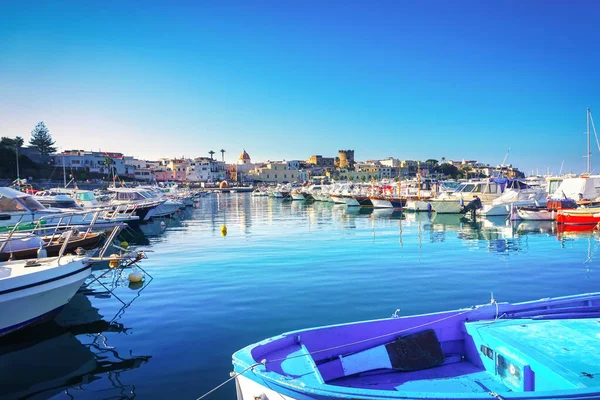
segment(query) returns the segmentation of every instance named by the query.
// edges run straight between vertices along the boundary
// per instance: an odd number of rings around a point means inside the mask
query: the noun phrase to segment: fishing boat
[[[65,231],[55,232],[51,235],[39,236],[32,233],[24,232],[18,232],[10,237],[10,233],[0,233],[0,261],[32,259],[37,257],[40,249],[45,250],[45,254],[50,257],[57,257],[62,247],[63,247],[66,235],[70,234],[70,240],[66,244],[65,251],[72,252],[79,248],[86,250],[94,249],[100,245],[107,235],[104,231],[94,232],[81,232],[74,229],[70,231]]]
[[[566,210],[568,209],[559,210],[557,215],[556,220],[558,224],[577,225],[588,225],[593,226],[597,225],[600,221],[600,207],[592,207],[588,208],[581,208]]]
[[[593,399],[600,398],[600,351],[600,292],[517,303],[499,303],[494,300],[487,304],[458,310],[305,329],[279,335],[244,348],[232,355],[238,400],[259,399],[371,399]]]

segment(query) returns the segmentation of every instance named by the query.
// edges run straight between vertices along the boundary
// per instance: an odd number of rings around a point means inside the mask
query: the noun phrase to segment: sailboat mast
[[[587,173],[591,175],[591,145],[590,124],[590,110],[591,109],[587,108],[587,114],[586,112],[587,120],[587,169]]]
[[[17,181],[17,185],[19,190],[20,190],[20,177],[19,162],[19,158],[18,147],[15,143],[16,162]]]
[[[64,150],[63,153],[63,177],[64,185],[65,189],[67,185],[66,178],[66,168],[65,159]]]

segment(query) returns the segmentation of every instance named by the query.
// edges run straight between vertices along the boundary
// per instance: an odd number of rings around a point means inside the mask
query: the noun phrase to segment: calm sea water
[[[243,346],[282,332],[312,326],[387,317],[399,308],[402,315],[451,309],[489,302],[491,291],[498,301],[519,301],[600,290],[597,233],[558,233],[551,223],[509,225],[502,219],[472,222],[457,217],[355,209],[326,203],[283,202],[277,199],[253,198],[247,194],[222,194],[202,199],[201,205],[162,225],[158,222],[142,226],[142,231],[130,233],[127,238],[135,248],[153,250],[141,265],[154,278],[142,290],[132,289],[110,271],[95,271],[96,275],[106,273],[101,281],[126,303],[125,307],[116,297],[102,295],[103,288],[97,283],[89,285],[95,292],[77,296],[57,321],[26,330],[0,343],[0,391],[65,399],[167,398],[194,399],[229,377],[232,353]],[[235,386],[231,383],[209,397],[213,399],[235,399]],[[227,225],[227,236],[221,236],[220,226]]]

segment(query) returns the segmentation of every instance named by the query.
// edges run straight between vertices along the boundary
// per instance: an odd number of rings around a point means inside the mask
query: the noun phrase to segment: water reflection
[[[109,344],[109,335],[126,333],[128,329],[120,323],[106,321],[85,295],[77,294],[55,320],[0,338],[0,383],[3,399],[31,398],[47,398],[62,392],[71,397],[74,392],[82,391],[96,393],[94,397],[129,399],[136,398],[134,385],[126,383],[126,377],[121,375],[126,371],[141,367],[150,360],[151,356],[133,356],[128,348],[125,356],[119,350]],[[102,384],[84,388],[80,385],[102,380]]]

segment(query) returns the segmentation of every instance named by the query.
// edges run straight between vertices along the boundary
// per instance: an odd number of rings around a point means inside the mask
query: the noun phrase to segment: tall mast
[[[63,153],[63,177],[64,185],[65,189],[67,185],[66,178],[66,168],[65,159],[64,150]]]
[[[18,147],[16,143],[15,144],[16,162],[17,181],[18,190],[20,190],[20,179],[19,162],[19,158]]]
[[[590,110],[591,109],[587,108],[586,117],[587,115],[587,173],[591,175],[591,146],[590,125]]]

